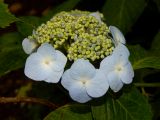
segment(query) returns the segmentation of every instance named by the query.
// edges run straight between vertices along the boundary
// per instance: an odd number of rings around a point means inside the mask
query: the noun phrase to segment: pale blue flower
[[[34,40],[31,40],[27,38],[26,38],[22,41],[22,45],[23,49],[26,54],[30,54],[38,47],[38,43]]]
[[[37,52],[33,53],[27,58],[25,66],[25,75],[30,78],[37,81],[44,81],[52,83],[57,83],[60,79],[63,73],[65,65],[67,61],[67,59],[63,53],[59,51],[54,49],[51,45],[47,43],[43,43],[37,50]]]
[[[81,103],[84,103],[92,99],[92,98],[99,97],[103,96],[107,91],[109,87],[107,78],[105,76],[102,71],[95,69],[95,67],[87,60],[82,59],[78,59],[72,64],[71,68],[64,72],[61,82],[64,88],[65,88],[68,90],[71,97],[74,100]]]
[[[122,33],[117,27],[113,26],[109,26],[109,29],[113,37],[113,41],[116,47],[119,43],[126,44],[126,41],[123,34]]]
[[[121,54],[120,52],[116,52],[111,55],[103,59],[100,64],[100,71],[101,69],[106,76],[107,77],[110,88],[115,92],[118,92],[123,86],[123,84],[130,84],[132,81],[134,76],[134,72],[131,64],[128,60],[128,55],[125,53]]]

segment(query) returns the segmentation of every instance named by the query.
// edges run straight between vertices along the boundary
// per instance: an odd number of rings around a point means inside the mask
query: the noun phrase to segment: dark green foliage
[[[150,106],[147,101],[145,97],[141,95],[137,89],[133,88],[130,92],[124,94],[118,98],[114,98],[107,94],[105,97],[92,101],[92,102],[91,106],[89,105],[67,105],[60,108],[50,113],[44,120],[88,120],[151,120],[152,116],[151,109],[150,111]],[[90,108],[90,106],[91,107],[91,111]]]
[[[14,15],[9,12],[8,7],[7,5],[0,1],[0,28],[4,28],[10,25],[10,23],[12,23],[18,20]]]
[[[0,76],[5,74],[13,70],[15,70],[24,66],[25,62],[26,55],[25,54],[22,49],[21,44],[22,39],[23,39],[20,35],[19,33],[15,32],[11,33],[4,34],[3,36],[0,36]]]
[[[143,11],[146,5],[146,4],[145,0],[106,0],[106,2],[104,6],[103,7],[103,12],[107,22],[109,25],[113,25],[119,28],[124,32],[122,33],[127,33],[129,30],[130,32],[130,30],[132,26],[141,14]]]

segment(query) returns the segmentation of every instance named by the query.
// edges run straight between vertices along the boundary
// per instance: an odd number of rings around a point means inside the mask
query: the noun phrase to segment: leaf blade
[[[60,108],[52,112],[43,119],[45,120],[92,120],[92,117],[90,112],[89,111],[90,107],[89,106],[77,104],[78,105],[67,105]]]
[[[21,41],[22,37],[16,32],[12,32],[14,33],[9,33],[5,34],[0,37],[0,76],[4,75],[11,71],[18,69],[24,66],[26,56],[23,51],[21,45]]]
[[[4,28],[8,26],[12,23],[18,20],[15,16],[10,13],[8,9],[8,5],[3,3],[3,2],[0,1],[0,28]]]
[[[108,24],[111,25],[117,26],[119,28],[124,32],[122,33],[125,33],[129,31],[131,27],[141,14],[143,11],[146,5],[146,4],[145,0],[128,0],[130,1],[126,0],[107,0],[105,4],[102,9],[104,15],[106,19]]]
[[[111,98],[111,96],[107,95],[107,98],[106,96],[104,104],[101,104],[97,106],[93,105],[92,107],[92,111],[94,119],[99,120],[151,120],[152,116],[152,115],[151,111],[150,106],[145,98],[139,93],[137,89],[133,88],[129,93],[123,93],[123,94],[120,98],[116,99]],[[101,115],[103,115],[103,119],[102,117]],[[97,111],[98,113],[98,114],[96,113]],[[145,115],[146,114],[148,115]]]
[[[148,51],[144,49],[140,46],[139,45],[135,45],[133,46],[129,46],[130,54],[131,52],[130,60],[135,71],[136,69],[149,68],[160,69],[160,57],[155,56],[154,54],[150,54],[150,51]]]

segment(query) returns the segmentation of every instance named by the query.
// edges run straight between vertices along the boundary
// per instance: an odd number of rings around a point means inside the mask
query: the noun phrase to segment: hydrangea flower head
[[[38,48],[37,52],[33,53],[27,58],[25,66],[25,75],[30,78],[34,80],[41,81],[43,80],[47,82],[53,83],[57,83],[60,79],[63,73],[65,65],[67,61],[67,59],[64,54],[59,51],[54,49],[50,44],[46,43],[44,43]]]
[[[66,88],[68,90],[71,97],[74,100],[81,103],[84,103],[92,99],[92,98],[99,97],[103,96],[107,91],[109,87],[107,80],[104,74],[99,70],[95,69],[95,67],[87,60],[82,59],[78,59],[72,64],[71,68],[66,71],[62,77],[62,81],[61,82],[65,89]]]
[[[68,90],[70,95],[72,99],[78,102],[83,103],[87,102],[92,99],[103,96],[107,91],[109,87],[115,92],[118,92],[123,86],[123,84],[129,84],[132,82],[134,74],[132,67],[128,59],[130,53],[125,45],[126,41],[123,35],[119,29],[113,26],[108,27],[103,21],[103,15],[98,12],[90,12],[75,10],[68,12],[61,12],[57,14],[44,24],[41,24],[38,28],[34,30],[32,34],[23,40],[22,45],[25,52],[30,55],[27,59],[25,66],[25,75],[34,80],[39,81],[45,81],[51,83],[57,83],[61,79],[62,86]],[[98,60],[102,60],[100,64],[100,69],[95,68],[89,61],[92,61],[92,63],[96,63],[100,61]],[[64,72],[64,69],[67,61],[67,57],[72,66]],[[111,33],[112,37],[108,35]],[[65,52],[65,55],[61,52]]]

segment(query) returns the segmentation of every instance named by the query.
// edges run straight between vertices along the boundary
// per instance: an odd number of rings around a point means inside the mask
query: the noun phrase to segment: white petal
[[[63,70],[67,61],[67,59],[64,54],[59,51],[54,49],[51,44],[45,43],[43,44],[38,48],[37,53],[41,54],[44,58],[44,60],[49,61],[47,62],[51,62],[51,65],[54,70],[55,71],[59,71]]]
[[[86,89],[88,94],[92,97],[100,97],[104,95],[107,91],[109,87],[109,84],[108,84],[106,76],[101,72],[103,71],[97,70],[96,69],[96,74],[93,79],[92,79],[86,83]]]
[[[70,75],[70,69],[68,70],[66,70],[62,76],[62,78],[61,83],[64,88],[68,90],[69,90],[70,86],[75,85],[73,84],[77,84],[74,82],[78,82],[75,80],[74,81]]]
[[[40,54],[44,56],[49,54],[50,55],[55,57],[56,59],[56,52],[52,45],[48,43],[45,43],[41,44],[42,45],[38,48],[37,52]]]
[[[67,61],[67,57],[61,52],[57,50],[56,51],[56,64],[61,68],[59,69],[63,69],[65,66]]]
[[[113,26],[109,26],[109,28],[113,37],[113,38],[116,42],[116,44],[123,43],[121,44],[126,44],[126,41],[123,35],[119,29],[117,27]]]
[[[124,69],[119,76],[120,76],[120,77],[123,82],[123,83],[128,84],[129,84],[133,81],[134,73],[133,69],[130,63],[128,61],[128,63],[125,67]]]
[[[41,54],[35,53],[33,53],[27,58],[25,66],[25,70],[24,71],[26,76],[34,80],[42,80],[46,79],[50,71],[50,69],[47,69],[47,68],[43,66],[42,62],[43,56],[39,55]]]
[[[114,55],[118,55],[128,58],[130,54],[128,48],[124,45],[120,43],[120,44],[117,45],[114,50],[112,54]]]
[[[45,80],[43,80],[49,83],[55,83],[59,82],[60,79],[62,75],[64,70],[59,71],[58,72],[56,71],[52,71],[52,72],[49,77]]]
[[[38,45],[35,41],[36,40],[31,40],[27,38],[25,38],[22,42],[22,46],[24,51],[26,54],[30,54],[36,49]]]
[[[87,93],[85,88],[86,87],[79,83],[76,84],[72,85],[69,90],[69,93],[72,99],[80,103],[84,103],[89,101],[90,99],[91,101],[91,98]]]
[[[103,74],[108,74],[110,72],[114,70],[115,63],[117,63],[118,62],[116,58],[113,58],[115,57],[111,55],[107,57],[106,57],[101,61],[100,66],[100,70],[101,70],[105,73]]]
[[[114,73],[116,72],[112,72],[107,75],[108,81],[110,87],[114,92],[118,92],[123,86],[123,84],[118,75],[119,74]]]
[[[82,78],[90,79],[90,78],[94,77],[96,70],[94,66],[87,60],[81,59],[76,60],[72,65],[71,68],[71,76],[73,79],[77,79],[78,80]]]
[[[89,15],[94,17],[101,23],[102,22],[100,13],[98,12],[93,12],[90,14]]]

